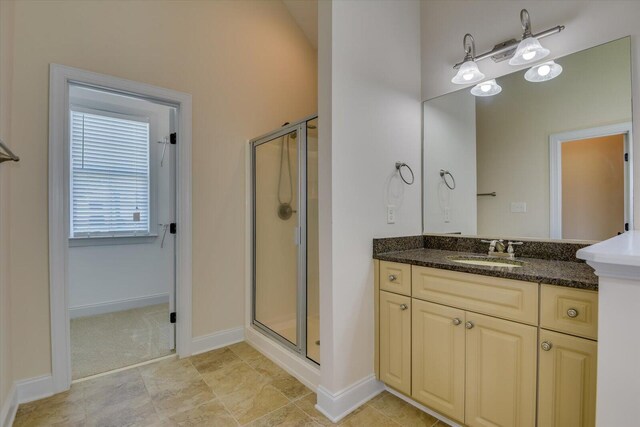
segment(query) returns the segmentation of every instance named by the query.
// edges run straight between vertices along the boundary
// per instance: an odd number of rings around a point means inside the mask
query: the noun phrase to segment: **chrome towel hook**
[[[413,184],[415,179],[414,174],[410,166],[405,163],[397,161],[395,164],[395,167],[399,174],[403,182],[407,184],[407,185],[411,185]],[[404,176],[402,170],[403,167],[406,168],[411,175],[411,181],[409,182]]]
[[[440,169],[440,175],[442,178],[445,184],[449,189],[453,190],[456,188],[456,184],[455,179],[451,173],[447,170]],[[450,184],[446,177],[447,175],[451,177],[452,184]]]

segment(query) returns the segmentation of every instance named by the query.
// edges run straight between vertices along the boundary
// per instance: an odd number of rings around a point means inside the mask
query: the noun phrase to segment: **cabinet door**
[[[411,391],[411,298],[383,291],[380,291],[380,313],[379,317],[380,325],[380,378],[384,383],[405,394],[409,395]]]
[[[412,307],[412,397],[417,401],[455,420],[464,421],[465,355],[465,311],[414,299]]]
[[[597,342],[558,333],[542,330],[540,334],[539,397],[538,422],[540,427],[595,427],[596,389],[597,351]]]
[[[530,326],[478,314],[467,312],[466,333],[466,348],[467,352],[466,367],[465,423],[472,427],[478,426],[525,427],[535,426],[537,349],[537,328]]]

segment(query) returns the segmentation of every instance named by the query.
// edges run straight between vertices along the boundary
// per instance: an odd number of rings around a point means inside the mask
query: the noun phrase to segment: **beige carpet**
[[[173,351],[169,349],[170,339],[169,304],[161,304],[141,308],[93,316],[71,319],[71,353],[72,379],[78,379],[143,362],[171,354]]]

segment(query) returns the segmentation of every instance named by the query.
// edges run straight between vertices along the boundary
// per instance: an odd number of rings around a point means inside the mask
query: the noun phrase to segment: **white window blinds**
[[[149,155],[149,123],[135,118],[100,112],[89,112],[81,110],[71,110],[71,237],[92,237],[145,235],[150,233],[150,178]]]

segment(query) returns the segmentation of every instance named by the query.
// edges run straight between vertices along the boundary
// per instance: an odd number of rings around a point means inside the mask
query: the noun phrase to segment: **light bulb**
[[[531,68],[526,72],[524,76],[527,81],[534,82],[541,82],[550,80],[556,77],[561,74],[563,70],[561,65],[558,64],[553,61],[548,61],[541,64],[535,66]]]
[[[480,72],[476,63],[472,60],[466,60],[460,67],[457,73],[451,81],[455,84],[464,84],[475,83],[481,80],[485,77],[483,73]]]
[[[549,74],[551,70],[551,67],[547,64],[542,64],[538,69],[538,74],[541,76],[545,76]]]
[[[536,38],[532,37],[525,37],[519,44],[513,57],[509,61],[509,65],[521,65],[541,59],[549,55],[550,51],[542,46]]]
[[[503,88],[501,88],[494,79],[478,84],[471,89],[471,93],[475,96],[486,97],[495,95],[501,92]]]

